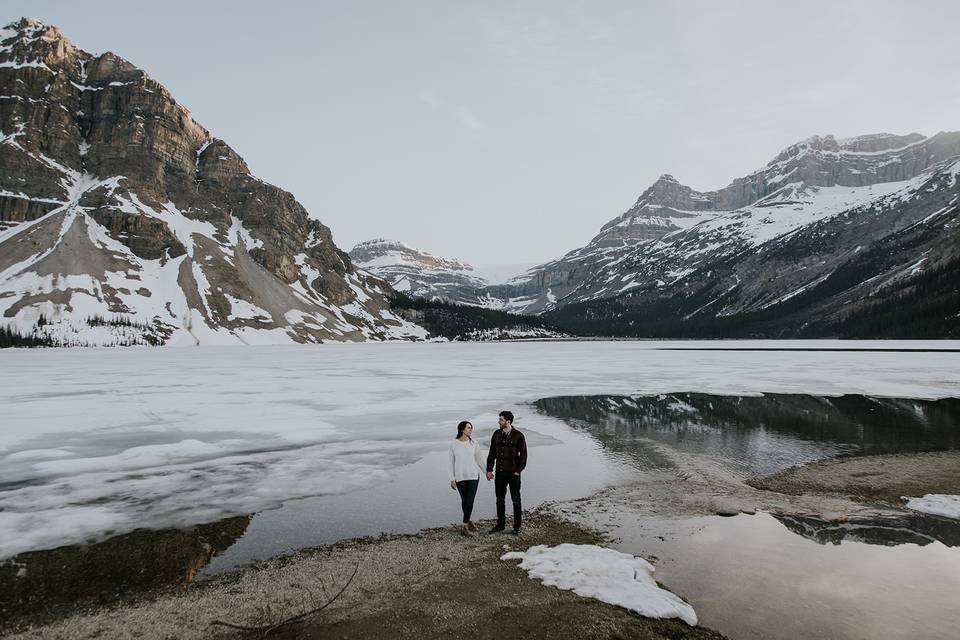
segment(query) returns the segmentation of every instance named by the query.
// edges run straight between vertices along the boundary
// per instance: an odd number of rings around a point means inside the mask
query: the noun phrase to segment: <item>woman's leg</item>
[[[479,479],[464,481],[466,495],[462,499],[463,505],[464,524],[469,523],[471,518],[475,498],[479,484]]]
[[[461,505],[463,513],[463,523],[467,523],[469,520],[469,514],[472,509],[472,498],[469,497],[469,486],[470,481],[458,481],[456,483],[457,489],[461,499]]]

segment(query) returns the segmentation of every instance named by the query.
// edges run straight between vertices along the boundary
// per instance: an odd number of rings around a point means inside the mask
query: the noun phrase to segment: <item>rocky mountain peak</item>
[[[649,187],[640,196],[632,207],[622,214],[604,225],[588,246],[605,247],[619,246],[655,240],[678,228],[678,222],[698,217],[702,211],[712,211],[716,205],[716,194],[698,192],[682,184],[671,174],[663,174]]]
[[[353,340],[423,335],[422,329],[410,325],[388,311],[387,284],[358,270],[334,243],[329,229],[308,214],[291,194],[252,176],[246,162],[225,142],[212,136],[165,88],[127,60],[110,52],[94,56],[75,47],[53,26],[25,18],[0,32],[0,94],[19,98],[0,101],[0,325],[32,332],[41,314],[57,340],[96,344],[114,344],[118,336],[94,328],[90,318],[105,320],[133,335],[123,339],[162,343]]]
[[[811,152],[826,151],[838,152],[840,148],[833,135],[818,136],[820,135],[815,135],[788,146],[774,158],[773,163],[782,162]]]
[[[693,201],[704,201],[703,195],[680,183],[676,178],[669,174],[663,174],[649,187],[641,195],[635,204],[633,210],[643,206],[655,205],[688,209],[697,207]]]
[[[886,133],[877,133],[836,140],[843,151],[871,153],[899,149],[927,139],[927,137],[919,133],[912,133],[905,135],[901,135]]]
[[[927,139],[924,135],[917,133],[902,135],[886,133],[877,133],[858,136],[850,138],[838,139],[832,134],[822,136],[816,135],[791,145],[779,153],[770,164],[774,164],[795,159],[809,154],[828,153],[841,154],[874,153],[897,150]]]
[[[8,39],[12,35],[7,32],[15,32],[15,35],[20,39],[28,42],[40,39],[51,41],[58,39],[65,39],[62,33],[56,26],[48,25],[39,19],[30,17],[22,17],[18,20],[10,23],[4,26],[2,36],[4,40]]]
[[[352,249],[350,253],[359,252],[366,252],[377,253],[386,251],[395,250],[403,251],[412,250],[412,248],[400,241],[384,238],[377,238],[360,242]]]
[[[24,17],[5,26],[0,32],[0,55],[4,56],[9,66],[20,65],[41,65],[56,66],[74,62],[81,56],[82,52],[69,41],[57,27],[46,24],[38,19]]]

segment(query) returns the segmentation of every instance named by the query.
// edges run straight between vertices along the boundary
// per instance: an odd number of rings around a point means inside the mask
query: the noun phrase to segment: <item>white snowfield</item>
[[[661,618],[679,618],[691,626],[699,622],[693,608],[676,595],[659,587],[653,578],[654,567],[644,559],[599,546],[564,543],[554,547],[539,545],[530,548],[525,552],[510,552],[503,555],[500,560],[521,560],[519,567],[527,571],[530,577],[542,580],[543,584],[573,591],[578,595],[595,598],[604,602],[625,608],[646,617]]]
[[[849,393],[920,398],[960,397],[960,353],[694,351],[693,347],[960,348],[958,342],[589,342],[519,343],[379,343],[234,347],[0,350],[0,559],[26,551],[101,539],[140,528],[186,526],[273,508],[296,498],[346,492],[387,480],[430,451],[445,451],[452,428],[465,418],[481,428],[494,426],[498,410],[510,408],[518,415],[517,427],[534,429],[549,419],[523,404],[543,397],[578,394],[652,394],[691,391],[722,394],[799,393],[838,395]]]
[[[908,500],[906,507],[919,512],[955,519],[960,519],[960,496],[944,494],[927,494],[919,498],[904,498]]]

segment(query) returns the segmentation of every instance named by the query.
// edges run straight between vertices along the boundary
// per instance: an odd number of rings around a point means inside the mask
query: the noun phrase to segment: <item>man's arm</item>
[[[491,443],[487,458],[486,469],[488,474],[492,473],[494,469],[494,465],[496,457],[496,444],[499,431],[496,431],[491,438]]]
[[[523,471],[527,463],[527,448],[524,435],[521,432],[518,444],[518,465],[517,472],[518,474]]]

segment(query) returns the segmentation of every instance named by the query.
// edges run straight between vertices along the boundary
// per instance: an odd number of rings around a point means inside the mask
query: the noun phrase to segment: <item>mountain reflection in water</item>
[[[651,396],[569,396],[539,399],[535,404],[538,410],[594,435],[607,449],[618,454],[634,454],[640,464],[651,465],[651,453],[642,440],[653,440],[688,452],[715,455],[739,471],[752,475],[766,475],[797,464],[834,456],[960,449],[960,399],[926,400],[870,397],[861,395],[829,397],[800,394],[766,394],[759,396],[724,396],[700,393],[674,393]]]
[[[885,546],[894,546],[902,544],[912,544],[923,546],[937,541],[949,547],[960,547],[960,523],[941,518],[922,516],[910,516],[899,518],[854,519],[846,521],[827,521],[816,517],[770,514],[792,532],[821,544],[839,545],[842,541],[852,541]]]
[[[39,618],[53,618],[76,609],[78,604],[108,604],[136,592],[169,585],[186,585],[215,556],[233,545],[245,532],[252,516],[245,515],[183,529],[139,530],[89,545],[74,545],[48,550],[23,553],[0,564],[0,630],[13,623],[25,621],[37,622]]]

